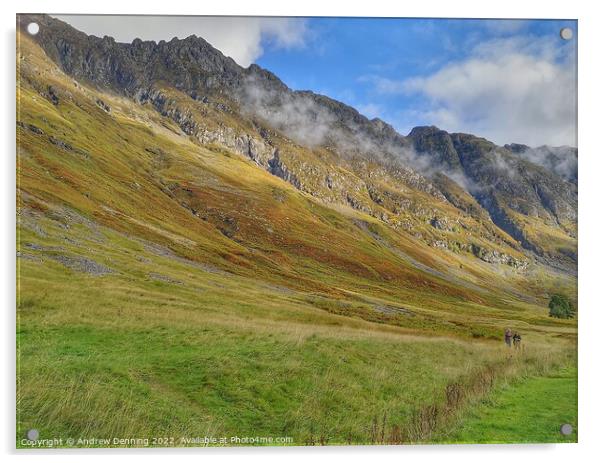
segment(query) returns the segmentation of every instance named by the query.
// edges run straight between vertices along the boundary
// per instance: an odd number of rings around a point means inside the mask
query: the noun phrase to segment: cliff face
[[[89,36],[56,19],[43,15],[21,15],[20,23],[39,22],[41,31],[33,39],[59,68],[78,82],[125,97],[135,104],[152,107],[161,116],[175,123],[181,131],[205,146],[217,144],[251,160],[263,169],[287,181],[300,190],[328,203],[344,205],[373,216],[395,230],[401,230],[433,247],[468,253],[488,262],[496,254],[502,257],[494,260],[520,267],[534,255],[566,268],[575,266],[577,205],[576,151],[542,147],[535,150],[517,145],[498,146],[484,139],[468,134],[451,134],[434,127],[415,127],[407,137],[397,133],[393,127],[378,119],[369,120],[353,108],[324,96],[305,91],[292,91],[272,73],[254,64],[244,69],[197,36],[156,43],[136,40],[130,44],[118,43],[112,38]],[[58,102],[70,96],[60,87],[44,88],[43,84],[34,82],[39,93]],[[562,154],[574,152],[575,168],[563,165]]]
[[[553,170],[529,161],[526,156],[515,155],[517,145],[500,147],[484,139],[466,134],[450,134],[435,127],[418,127],[413,129],[409,136],[417,153],[421,156],[428,158],[433,169],[443,171],[462,180],[467,190],[489,214],[493,221],[517,240],[526,248],[535,250],[540,254],[544,252],[536,236],[529,234],[522,225],[525,220],[534,219],[542,222],[547,226],[561,229],[570,236],[576,236],[575,226],[577,218],[577,188],[576,183],[564,179]],[[520,152],[526,152],[531,149],[525,146]]]

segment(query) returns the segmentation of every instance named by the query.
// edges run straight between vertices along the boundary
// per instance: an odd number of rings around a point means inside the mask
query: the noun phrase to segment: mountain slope
[[[413,293],[418,288],[428,288],[429,307],[439,306],[438,298],[496,303],[488,284],[498,264],[524,270],[527,260],[516,241],[498,227],[473,203],[466,211],[449,201],[431,181],[401,166],[367,158],[345,158],[324,147],[307,148],[289,140],[277,130],[260,126],[233,112],[213,111],[172,87],[162,89],[151,105],[93,90],[66,78],[26,36],[22,37],[23,58],[20,62],[21,88],[20,144],[26,164],[33,162],[22,178],[25,205],[37,209],[49,202],[65,202],[90,217],[121,232],[135,234],[168,247],[180,256],[212,264],[242,274],[264,273],[268,279],[332,291],[322,280],[326,271],[339,273],[337,288],[360,275],[377,285],[391,281],[407,300],[423,301],[425,296]],[[238,161],[223,149],[238,144],[240,129],[262,133],[271,157],[263,158],[260,150],[250,149]],[[201,129],[185,131],[195,124],[219,133],[236,133],[232,141],[201,138]],[[310,263],[321,268],[315,277],[307,278],[302,270]],[[46,146],[55,155],[48,159],[31,146]],[[510,286],[523,285],[520,271],[507,281]],[[200,167],[193,167],[200,152],[210,157]],[[281,179],[303,194],[290,194]],[[255,144],[247,138],[247,149]],[[150,211],[144,204],[154,204]]]
[[[505,148],[499,147],[484,139],[465,134],[450,134],[435,127],[416,127],[409,135],[419,156],[429,158],[430,169],[438,169],[459,180],[489,214],[494,223],[522,244],[524,248],[534,250],[539,255],[551,256],[562,262],[565,255],[569,261],[576,259],[574,240],[576,236],[577,204],[577,185],[566,181],[558,175],[528,161]],[[554,239],[564,234],[561,244]]]
[[[130,44],[117,43],[108,36],[102,39],[88,36],[55,19],[45,16],[25,17],[37,21],[44,27],[36,39],[50,57],[72,76],[154,106],[161,114],[174,120],[184,132],[194,136],[202,143],[218,143],[250,158],[270,172],[283,178],[298,188],[324,200],[348,205],[412,231],[414,236],[437,235],[437,231],[425,234],[415,219],[422,215],[421,222],[430,222],[442,213],[438,205],[446,202],[445,194],[428,179],[435,172],[462,177],[465,188],[485,209],[493,222],[516,241],[506,243],[553,259],[565,266],[574,267],[575,250],[576,186],[561,180],[551,172],[524,161],[506,149],[469,135],[448,134],[435,128],[417,128],[407,137],[398,134],[392,127],[377,119],[370,121],[352,108],[321,95],[290,90],[273,74],[254,65],[245,70],[200,38],[192,36],[187,39],[156,43],[137,40]],[[403,189],[427,193],[426,202],[436,204],[434,208],[414,204],[410,198],[372,179],[385,176],[387,182]],[[455,247],[453,241],[437,236],[424,241]],[[496,241],[485,223],[478,234]],[[383,208],[383,196],[390,199]],[[410,201],[410,214],[404,213]]]

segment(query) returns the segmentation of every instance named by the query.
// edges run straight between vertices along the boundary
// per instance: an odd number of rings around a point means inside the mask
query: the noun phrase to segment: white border
[[[268,0],[206,2],[201,0],[172,2],[149,0],[137,4],[120,0],[104,0],[100,2],[85,2],[72,0],[35,1],[23,0],[12,4],[2,3],[2,91],[3,108],[0,112],[2,136],[5,148],[2,156],[1,223],[0,229],[2,248],[1,280],[3,287],[4,373],[1,387],[0,442],[9,462],[19,458],[29,460],[37,455],[50,462],[80,461],[83,457],[92,461],[104,461],[109,457],[115,462],[140,460],[161,461],[173,453],[183,460],[229,459],[242,458],[249,461],[304,461],[309,458],[320,460],[339,458],[354,462],[374,457],[386,462],[403,460],[480,462],[535,461],[544,460],[548,462],[589,461],[601,448],[597,432],[600,428],[601,394],[602,388],[599,357],[602,322],[602,310],[599,291],[602,263],[600,234],[601,230],[602,143],[600,113],[602,106],[600,99],[602,24],[594,1],[547,1],[501,0],[494,2],[466,0],[393,2],[382,0],[342,1],[306,0],[295,2]],[[498,445],[394,447],[373,447],[234,449],[124,450],[15,452],[14,448],[15,392],[14,353],[15,255],[15,17],[16,12],[123,14],[196,14],[233,15],[459,17],[494,18],[570,18],[579,20],[579,144],[580,158],[579,226],[579,294],[580,298],[579,349],[579,444],[502,446]]]

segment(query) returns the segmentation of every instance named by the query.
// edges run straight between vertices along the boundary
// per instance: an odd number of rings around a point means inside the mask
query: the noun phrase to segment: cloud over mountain
[[[175,37],[182,39],[192,35],[201,36],[227,56],[232,57],[239,65],[247,67],[263,54],[266,45],[286,49],[304,46],[308,33],[306,20],[296,18],[238,17],[169,16],[137,16],[117,15],[108,17],[95,15],[54,15],[59,19],[68,22],[84,32],[101,37],[108,35],[120,42],[130,42],[137,38],[144,40],[169,40]]]
[[[518,142],[533,145],[547,144],[576,146],[576,73],[574,49],[567,45],[561,48],[552,45],[552,41],[561,39],[554,37],[542,37],[521,36],[495,39],[477,45],[466,59],[451,61],[432,74],[398,81],[377,76],[369,77],[376,91],[385,94],[414,94],[425,98],[426,106],[421,111],[421,115],[428,123],[445,127],[451,131],[477,132],[498,143]]]

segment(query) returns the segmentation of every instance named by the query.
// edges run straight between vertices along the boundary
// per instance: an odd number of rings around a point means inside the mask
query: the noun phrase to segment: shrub
[[[553,294],[548,305],[550,310],[549,312],[549,316],[564,319],[574,318],[575,314],[575,309],[572,303],[567,296],[560,294]]]

